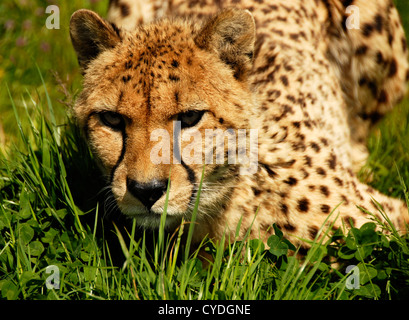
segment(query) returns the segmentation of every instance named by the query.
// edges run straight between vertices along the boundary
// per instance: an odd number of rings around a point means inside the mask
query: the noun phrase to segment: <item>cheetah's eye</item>
[[[104,112],[99,114],[99,116],[103,124],[113,129],[117,130],[122,128],[124,124],[124,120],[122,116],[120,114],[113,112],[111,112],[107,111],[109,112]]]
[[[205,111],[198,111],[192,110],[184,113],[179,114],[178,117],[178,121],[181,121],[181,128],[186,128],[195,126],[201,119]]]

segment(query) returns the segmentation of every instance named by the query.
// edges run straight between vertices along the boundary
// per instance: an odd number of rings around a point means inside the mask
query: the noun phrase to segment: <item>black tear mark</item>
[[[110,184],[112,185],[114,178],[115,173],[117,169],[123,160],[126,152],[126,148],[127,136],[126,132],[125,127],[121,129],[122,137],[122,148],[120,156],[114,167],[112,168],[110,178]]]
[[[195,200],[194,197],[194,192],[193,192],[195,188],[196,179],[194,171],[182,160],[181,163],[182,165],[185,169],[187,173],[189,182],[192,186],[192,189],[189,201],[189,206],[193,205]]]
[[[196,180],[195,174],[193,170],[182,160],[181,163],[182,165],[185,169],[188,175],[188,179],[189,181],[192,185],[195,184]]]

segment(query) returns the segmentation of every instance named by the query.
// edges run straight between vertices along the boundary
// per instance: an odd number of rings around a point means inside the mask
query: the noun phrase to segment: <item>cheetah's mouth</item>
[[[158,229],[160,226],[162,217],[165,213],[166,217],[165,224],[165,228],[174,228],[182,222],[182,219],[186,214],[175,209],[171,206],[168,206],[166,209],[162,207],[152,208],[149,209],[143,206],[134,206],[126,208],[122,208],[119,206],[122,213],[131,218],[136,220],[136,223],[140,226],[151,229]]]
[[[191,214],[192,202],[195,202],[195,188],[189,192],[184,194],[173,194],[171,187],[169,190],[168,201],[166,201],[166,192],[153,203],[146,205],[147,199],[145,202],[141,201],[133,194],[127,190],[121,198],[115,196],[115,192],[113,192],[119,210],[126,216],[132,219],[135,219],[138,225],[145,228],[158,229],[161,224],[161,218],[165,213],[166,217],[165,228],[174,228],[181,224],[183,218],[188,219]],[[148,197],[151,195],[145,195]]]

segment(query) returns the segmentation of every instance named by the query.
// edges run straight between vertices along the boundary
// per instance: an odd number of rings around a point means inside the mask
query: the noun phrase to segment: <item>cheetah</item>
[[[373,125],[403,97],[409,75],[406,39],[396,9],[391,0],[291,0],[165,1],[111,0],[107,21],[92,11],[82,9],[71,15],[70,34],[83,76],[83,89],[76,102],[74,114],[107,180],[118,208],[142,227],[154,229],[160,227],[160,219],[166,205],[166,229],[171,230],[191,219],[200,187],[199,207],[193,240],[197,244],[206,236],[216,240],[226,235],[231,238],[249,236],[267,241],[275,223],[294,244],[307,246],[304,241],[316,239],[322,225],[332,223],[334,228],[358,227],[369,221],[370,216],[366,211],[374,212],[381,220],[375,200],[380,204],[398,230],[405,232],[409,209],[403,201],[388,197],[359,181],[356,173],[367,158],[366,140]],[[151,137],[158,132],[170,132],[170,148],[161,150],[174,160],[176,152],[174,139],[175,123],[179,123],[182,133],[196,132],[203,134],[208,130],[257,130],[257,166],[252,174],[241,174],[242,164],[223,161],[209,164],[168,161],[152,161],[152,153],[160,141]],[[200,159],[205,157],[203,141],[179,140],[182,149],[189,146],[201,150]],[[347,8],[355,8],[359,13],[359,27],[348,28],[348,21],[354,13]],[[227,155],[227,142],[222,151]]]

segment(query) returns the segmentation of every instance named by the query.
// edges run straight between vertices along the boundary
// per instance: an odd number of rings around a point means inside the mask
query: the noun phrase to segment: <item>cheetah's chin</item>
[[[144,228],[151,229],[159,229],[160,227],[161,215],[159,214],[146,214],[142,215],[138,215],[133,217],[138,225]],[[182,215],[176,216],[170,215],[166,215],[165,229],[174,229],[179,225],[181,224],[182,220]]]
[[[163,207],[161,210],[155,209],[137,208],[138,207],[131,208],[122,208],[121,212],[128,217],[134,219],[138,225],[144,228],[155,229],[160,229],[160,223],[163,212]],[[166,218],[165,225],[165,229],[173,229],[179,225],[182,221],[183,213],[175,212],[170,208],[168,208]]]

